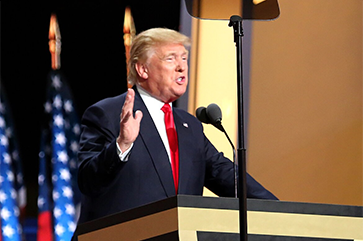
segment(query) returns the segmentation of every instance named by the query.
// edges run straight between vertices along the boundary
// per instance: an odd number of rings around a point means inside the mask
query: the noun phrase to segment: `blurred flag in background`
[[[38,204],[38,226],[37,241],[70,241],[75,230],[79,214],[78,209],[80,201],[80,193],[77,184],[77,157],[80,129],[79,119],[73,104],[73,99],[71,91],[65,78],[59,69],[60,67],[61,38],[58,23],[55,14],[52,14],[50,23],[49,34],[49,48],[52,58],[52,69],[48,76],[47,85],[47,94],[44,106],[45,110],[43,121],[44,121],[42,130],[39,157],[39,170],[38,181],[39,185]]]
[[[9,240],[13,241],[22,240],[22,228],[21,221],[24,216],[26,205],[26,188],[23,181],[22,165],[19,154],[19,149],[14,126],[13,125],[12,116],[4,88],[0,82],[0,209],[1,231],[0,240],[8,241]]]
[[[42,130],[42,135],[39,156],[39,172],[38,181],[39,185],[38,208],[39,212],[38,217],[38,241],[43,240],[60,240],[66,241],[70,240],[75,229],[78,216],[77,206],[80,201],[80,193],[77,184],[77,156],[80,128],[78,116],[74,108],[71,93],[66,81],[59,70],[53,70],[49,75],[47,99],[45,105],[45,124]]]

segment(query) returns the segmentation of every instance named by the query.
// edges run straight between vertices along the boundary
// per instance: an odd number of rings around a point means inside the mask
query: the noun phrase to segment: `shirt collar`
[[[165,103],[157,99],[151,95],[145,90],[141,87],[137,85],[136,86],[136,87],[149,112],[152,111],[160,111],[162,107],[164,104]],[[169,104],[172,108],[172,103],[170,103]]]

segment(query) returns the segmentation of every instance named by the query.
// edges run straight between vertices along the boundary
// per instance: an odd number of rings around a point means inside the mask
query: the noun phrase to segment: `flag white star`
[[[67,113],[69,113],[73,111],[73,106],[72,101],[68,100],[66,100],[64,104],[64,108]]]
[[[64,120],[62,115],[60,114],[59,114],[55,116],[53,120],[54,125],[58,127],[62,127],[64,124]]]
[[[11,238],[15,233],[15,230],[9,225],[7,225],[3,228],[3,232],[4,236],[9,237],[7,238]]]
[[[7,178],[11,183],[14,179],[14,175],[12,171],[8,170],[6,173],[7,174]]]
[[[58,145],[64,146],[66,144],[66,140],[67,140],[63,132],[55,134],[55,143],[60,144]]]
[[[62,106],[62,100],[60,96],[61,95],[57,95],[54,99],[53,101],[53,105],[56,109],[60,109]]]
[[[12,159],[11,158],[9,154],[5,152],[4,154],[3,152],[4,163],[9,164],[11,164]]]
[[[7,196],[5,192],[1,190],[0,191],[0,202],[3,203],[4,203],[4,202],[7,198]]]
[[[60,196],[59,193],[60,192],[54,191],[53,192],[53,200],[56,201],[59,197]]]
[[[70,149],[73,150],[71,151],[75,153],[76,152],[79,150],[79,146],[77,141],[72,141],[71,146],[70,144]]]
[[[59,151],[61,152],[57,152],[58,158],[59,161],[65,164],[67,163],[69,158],[67,153],[64,151]]]
[[[52,86],[56,89],[60,89],[62,85],[62,83],[59,76],[57,75],[56,75],[52,77]]]
[[[15,206],[14,209],[14,214],[17,218],[18,217],[20,213],[19,208]]]
[[[68,230],[73,233],[75,231],[76,227],[76,226],[75,222],[68,222]]]
[[[66,204],[65,206],[66,210],[65,212],[70,215],[74,215],[75,214],[75,210],[74,206],[70,204]]]
[[[8,138],[6,136],[2,135],[0,137],[0,144],[6,147],[8,146]]]
[[[73,233],[74,232],[76,228],[76,224],[73,222],[68,222],[68,230]]]
[[[15,200],[17,197],[17,191],[13,188],[11,188],[10,192],[11,198]]]
[[[73,128],[73,133],[77,135],[81,134],[80,133],[80,126],[77,124],[75,124]]]
[[[58,224],[55,226],[55,233],[59,236],[61,236],[65,231],[65,229],[62,225]]]
[[[43,185],[44,183],[45,178],[44,175],[40,174],[38,177],[38,183],[39,185]]]
[[[39,208],[42,208],[45,203],[45,202],[44,198],[40,197],[38,197],[38,199],[37,204]]]
[[[57,218],[59,218],[62,214],[62,210],[59,208],[55,207],[53,213],[54,213],[54,217]]]
[[[60,169],[60,178],[67,181],[70,180],[71,176],[69,171],[68,170],[63,168],[64,169]]]
[[[63,196],[67,197],[68,198],[72,198],[73,194],[73,192],[71,188],[66,186],[62,188],[63,192]]]
[[[11,212],[5,207],[4,206],[1,210],[0,214],[2,218],[6,221],[11,215]]]

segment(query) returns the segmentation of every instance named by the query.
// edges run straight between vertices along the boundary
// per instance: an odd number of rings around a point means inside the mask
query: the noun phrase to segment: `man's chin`
[[[176,95],[176,99],[181,98],[179,97],[183,96],[186,91],[186,87],[183,91],[180,91],[175,94]]]

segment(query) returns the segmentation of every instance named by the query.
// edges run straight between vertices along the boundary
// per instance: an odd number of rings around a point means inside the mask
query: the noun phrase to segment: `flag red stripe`
[[[47,212],[43,212],[38,215],[38,226],[37,237],[37,241],[49,241],[53,240],[53,237],[52,232],[53,234],[52,225],[52,215],[50,211],[45,211]]]

